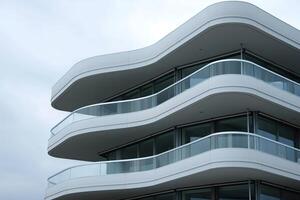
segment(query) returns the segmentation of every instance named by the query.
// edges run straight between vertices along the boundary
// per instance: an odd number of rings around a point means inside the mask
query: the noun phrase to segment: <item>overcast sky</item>
[[[82,59],[92,56],[140,48],[154,43],[207,6],[218,1],[212,0],[97,0],[0,0],[0,137],[0,200],[17,200],[21,199],[36,200],[43,199],[47,182],[47,177],[77,162],[54,158],[47,155],[47,144],[51,128],[67,114],[54,110],[50,105],[51,86],[75,63]],[[300,0],[250,0],[249,1],[295,27],[300,29]]]

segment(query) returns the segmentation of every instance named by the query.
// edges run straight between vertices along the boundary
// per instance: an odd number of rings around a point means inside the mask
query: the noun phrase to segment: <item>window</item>
[[[142,97],[147,96],[153,94],[153,85],[154,84],[150,83],[146,85],[141,87],[141,95],[140,96]]]
[[[226,119],[223,119],[216,122],[216,131],[214,132],[232,131],[238,131],[247,132],[247,117],[245,116],[243,117],[238,117]]]
[[[175,146],[175,135],[174,131],[173,131],[162,134],[156,137],[156,154],[158,154],[169,150],[174,148]]]
[[[300,198],[300,194],[295,193],[293,192],[282,190],[281,195],[281,199],[284,200],[299,200]]]
[[[269,186],[265,185],[261,185],[261,189],[260,200],[280,200],[280,190],[276,188]]]
[[[278,127],[278,131],[279,135],[278,141],[287,145],[295,147],[293,146],[295,146],[294,141],[295,141],[294,134],[297,131],[293,128],[285,125],[281,125]]]
[[[181,78],[183,78],[189,75],[198,70],[207,64],[208,63],[200,63],[202,64],[193,65],[195,66],[188,67],[181,69]]]
[[[174,74],[172,73],[170,74],[165,76],[158,79],[154,82],[154,93],[156,93],[162,90],[170,85],[174,83]]]
[[[258,119],[258,128],[257,133],[262,136],[273,140],[276,140],[277,136],[277,124],[273,121],[269,119],[259,116]]]
[[[139,146],[139,157],[143,157],[152,156],[154,153],[154,139],[149,139],[147,140],[146,140],[140,143]]]
[[[176,198],[176,197],[175,193],[169,193],[171,194],[166,194],[160,195],[155,197],[155,200],[175,200]]]
[[[107,160],[116,160],[117,158],[116,151],[113,151],[111,152],[105,155],[107,155]]]
[[[208,135],[212,132],[212,124],[210,123],[205,123],[207,124],[193,125],[195,126],[186,127],[182,129],[182,143],[185,144],[193,141]]]
[[[296,139],[297,129],[291,126],[289,126],[279,121],[273,120],[262,116],[258,116],[257,134],[270,139],[275,140],[287,145],[294,147],[297,145],[295,143]],[[292,155],[287,155],[290,156]]]
[[[299,82],[299,78],[294,76],[294,75],[284,70],[280,69],[280,68],[269,63],[255,56],[248,53],[245,53],[244,56],[245,59],[253,62],[261,66],[271,70],[277,73],[282,75],[283,76],[296,81],[297,82]]]
[[[122,96],[122,99],[127,100],[128,99],[132,99],[140,97],[139,90],[140,89],[136,89],[127,93]]]
[[[247,184],[243,184],[245,185],[239,185],[229,186],[219,187],[218,194],[218,199],[221,200],[249,200],[249,185]],[[253,195],[254,197],[254,194]]]
[[[126,159],[137,158],[137,145],[132,145],[121,149],[121,159]]]
[[[182,194],[182,200],[211,200],[212,198],[212,193],[210,188],[208,189],[202,189],[198,190],[184,191]]]

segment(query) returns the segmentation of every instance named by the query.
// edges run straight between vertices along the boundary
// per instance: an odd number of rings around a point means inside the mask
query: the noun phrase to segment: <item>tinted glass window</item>
[[[136,89],[132,91],[123,95],[122,98],[123,99],[131,99],[140,97],[139,90],[140,89]]]
[[[155,200],[175,200],[176,199],[176,195],[173,193],[169,194],[160,195],[155,197]]]
[[[140,200],[155,200],[155,198],[153,197],[144,197],[146,198],[137,199]]]
[[[249,200],[249,185],[247,184],[243,185],[239,185],[229,186],[220,187],[218,191],[218,199],[221,200]]]
[[[114,151],[107,154],[107,159],[110,160],[116,160],[117,159],[116,155],[116,151]]]
[[[281,195],[281,199],[284,200],[299,200],[300,198],[300,194],[294,193],[295,192],[286,191],[282,190]]]
[[[182,136],[183,144],[188,143],[203,137],[208,135],[210,134],[212,129],[212,124],[210,123],[206,123],[208,124],[202,124],[189,127],[186,127],[182,129]]]
[[[182,200],[211,200],[212,198],[212,196],[211,189],[199,189],[201,190],[196,190],[186,191],[182,193]]]
[[[151,83],[146,85],[142,87],[141,88],[141,95],[140,96],[142,97],[147,96],[153,94],[153,84]]]
[[[280,190],[276,188],[269,186],[265,185],[261,185],[261,189],[260,200],[280,200]]]
[[[148,139],[148,140],[141,142],[139,146],[139,157],[143,157],[152,156],[154,152],[154,139]]]
[[[216,122],[216,132],[229,131],[240,131],[247,132],[247,117],[245,116],[246,117],[241,117],[226,119],[220,120]]]
[[[201,64],[200,64],[193,66],[181,69],[181,74],[182,78],[183,78],[191,74],[201,68],[207,64],[205,63]]]
[[[295,145],[294,146],[295,137],[294,139],[295,129],[293,128],[285,125],[281,125],[279,126],[278,127],[278,135],[279,133],[278,141],[287,145],[292,146],[294,147]]]
[[[157,136],[156,139],[156,154],[162,153],[163,152],[174,148],[175,146],[175,136],[174,131],[173,131]]]
[[[174,83],[174,77],[173,72],[172,74],[165,76],[159,79],[154,82],[154,93],[156,93],[160,91],[170,85]]]
[[[137,145],[133,145],[126,147],[122,149],[121,150],[121,159],[126,159],[137,158]]]
[[[272,120],[264,118],[260,116],[258,118],[258,128],[257,133],[262,136],[273,140],[276,140],[277,136],[277,123]]]

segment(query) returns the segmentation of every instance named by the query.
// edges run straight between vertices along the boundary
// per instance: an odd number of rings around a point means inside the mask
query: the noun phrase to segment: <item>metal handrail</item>
[[[83,167],[91,165],[99,165],[99,166],[111,163],[136,162],[134,161],[137,161],[150,159],[154,159],[167,154],[171,152],[175,152],[186,147],[202,141],[206,139],[221,135],[244,135],[248,136],[248,140],[247,149],[251,149],[249,142],[249,136],[251,136],[265,140],[273,143],[279,146],[282,146],[292,150],[296,152],[300,155],[300,149],[293,147],[290,146],[268,138],[256,134],[245,132],[231,131],[227,131],[225,132],[220,132],[211,134],[191,142],[172,149],[158,154],[146,157],[130,159],[119,160],[105,161],[100,162],[96,163],[84,164],[71,167],[65,169],[55,174],[48,178],[48,182],[54,185],[58,183],[55,183],[50,180],[52,179],[58,175],[63,173],[74,168]],[[231,148],[229,147],[222,147],[225,148]],[[212,150],[214,149],[209,149]],[[256,150],[258,149],[253,149]]]
[[[279,77],[296,85],[300,87],[300,84],[281,75],[271,71],[265,68],[260,66],[257,64],[250,61],[239,59],[222,59],[224,60],[220,60],[212,62],[206,65],[200,69],[194,72],[180,80],[174,83],[158,92],[157,93],[142,97],[133,99],[123,100],[111,102],[107,102],[94,104],[82,107],[77,109],[69,114],[62,120],[51,129],[52,136],[57,134],[54,134],[54,129],[56,128],[73,115],[84,109],[89,108],[96,107],[94,106],[111,105],[137,101],[145,99],[149,99],[152,97],[157,96],[163,92],[183,82],[195,74],[196,74],[215,64],[219,63],[228,62],[241,62],[241,67],[243,63],[247,63],[252,65]],[[243,74],[242,70],[240,75],[246,75],[248,74]]]

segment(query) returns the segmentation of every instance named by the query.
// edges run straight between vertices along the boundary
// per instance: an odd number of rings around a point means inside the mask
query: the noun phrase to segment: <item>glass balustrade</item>
[[[225,148],[240,148],[249,149],[261,152],[285,159],[300,164],[300,150],[284,144],[255,134],[242,132],[219,132],[204,137],[160,154],[148,157],[125,160],[119,160],[100,162],[95,164],[83,165],[70,168],[56,174],[48,179],[49,187],[71,179],[95,176],[102,176],[112,174],[128,173],[145,171],[162,167],[193,156],[216,149]]]
[[[250,76],[269,84],[275,87],[295,95],[300,96],[300,87],[299,83],[295,82],[262,67],[252,62],[244,60],[234,59],[229,59],[225,60],[220,60],[209,64],[157,93],[152,95],[140,98],[127,100],[95,104],[80,108],[71,113],[51,130],[53,136],[69,124],[86,119],[108,115],[126,113],[148,109],[163,103],[171,98],[200,83],[212,77],[220,75],[231,74],[237,74]]]

